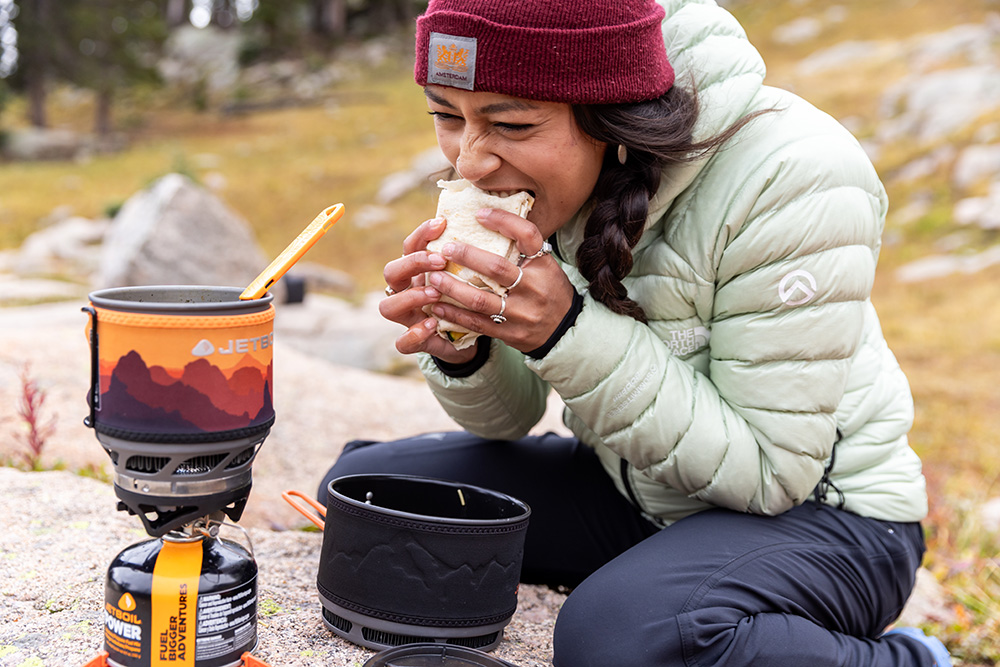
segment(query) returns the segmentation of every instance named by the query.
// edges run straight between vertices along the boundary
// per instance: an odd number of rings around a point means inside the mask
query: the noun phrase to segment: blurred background
[[[326,281],[341,299],[358,302],[382,287],[381,266],[399,253],[402,237],[434,211],[433,173],[442,167],[421,91],[412,81],[412,21],[427,4],[412,0],[0,0],[0,285],[13,285],[0,300],[9,307],[86,295],[103,233],[128,199],[167,174],[180,173],[221,200],[247,223],[265,256],[274,256],[317,212],[334,202],[345,202],[348,215],[307,257],[342,280]],[[932,496],[927,562],[942,603],[930,629],[971,665],[1000,662],[1000,487],[1000,389],[1000,5],[1000,0],[771,0],[731,0],[723,4],[736,15],[768,64],[767,83],[792,90],[834,116],[860,139],[887,186],[891,204],[874,296],[888,340],[910,379],[918,409],[911,442],[923,458]],[[80,256],[50,251],[43,259],[24,260],[30,240],[71,220],[90,231],[78,237]],[[62,294],[19,292],[17,286],[36,279],[66,286]]]

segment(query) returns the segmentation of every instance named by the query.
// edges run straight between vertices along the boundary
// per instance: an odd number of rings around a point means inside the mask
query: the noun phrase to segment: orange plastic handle
[[[321,530],[325,528],[325,521],[317,517],[307,510],[303,508],[299,502],[293,499],[293,497],[300,499],[313,508],[321,516],[325,518],[326,514],[326,509],[322,504],[300,492],[293,490],[282,492],[282,497],[295,509],[309,520]]]
[[[292,265],[300,259],[326,232],[333,224],[341,218],[344,212],[344,206],[341,202],[327,208],[319,214],[315,218],[247,287],[240,296],[240,300],[248,300],[257,299],[266,294],[268,288],[284,275]]]
[[[83,667],[108,667],[107,657],[109,657],[109,652],[103,652],[83,665]]]

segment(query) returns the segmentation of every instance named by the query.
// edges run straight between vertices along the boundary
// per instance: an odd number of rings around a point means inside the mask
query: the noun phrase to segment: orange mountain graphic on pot
[[[109,375],[102,364],[100,424],[142,433],[194,433],[227,431],[265,424],[274,416],[272,400],[273,372],[271,363],[264,367],[251,358],[230,368],[226,373],[202,357],[185,365],[178,376],[177,371],[158,366],[149,367],[138,352],[133,350],[120,357]]]

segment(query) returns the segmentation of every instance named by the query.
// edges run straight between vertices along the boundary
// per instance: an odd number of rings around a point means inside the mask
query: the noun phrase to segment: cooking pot
[[[368,648],[383,649],[406,644],[436,642],[489,651],[497,646],[515,610],[525,535],[531,510],[525,503],[510,496],[485,488],[425,477],[378,474],[344,476],[329,482],[327,508],[291,491],[287,495],[297,495],[325,515],[325,523],[311,519],[325,531],[316,581],[325,624],[337,635]]]
[[[84,423],[92,429],[114,465],[114,490],[125,509],[139,516],[149,534],[158,537],[202,517],[222,510],[233,521],[239,520],[250,493],[252,463],[275,419],[273,403],[273,323],[275,312],[270,293],[256,300],[240,300],[241,287],[186,285],[155,285],[111,288],[91,292],[89,305],[82,309],[90,315],[86,333],[90,344],[91,382],[87,398],[91,410]]]

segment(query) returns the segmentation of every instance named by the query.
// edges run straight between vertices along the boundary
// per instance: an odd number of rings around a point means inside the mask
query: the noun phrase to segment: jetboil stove
[[[247,533],[237,526],[251,490],[251,464],[274,422],[272,355],[274,309],[271,296],[240,301],[241,288],[194,286],[119,287],[91,293],[87,308],[92,374],[88,400],[90,412],[85,420],[112,461],[118,509],[137,517],[151,538],[128,547],[116,556],[107,570],[104,611],[104,652],[86,666],[135,667],[171,666],[218,667],[264,665],[250,655],[257,644],[257,567]],[[242,531],[247,547],[219,536],[224,527]]]

